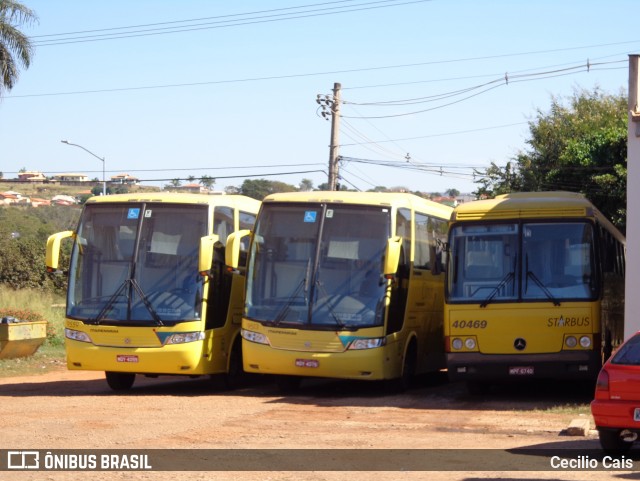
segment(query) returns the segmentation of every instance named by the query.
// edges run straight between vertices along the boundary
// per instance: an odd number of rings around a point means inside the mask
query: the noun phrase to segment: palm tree
[[[215,183],[216,179],[207,175],[203,175],[200,179],[200,184],[204,186],[205,188],[210,189]]]
[[[0,0],[0,72],[1,76],[0,87],[0,98],[4,90],[11,91],[19,75],[19,64],[27,69],[30,65],[34,50],[29,38],[20,31],[17,27],[22,24],[30,24],[38,20],[35,12],[15,0]]]

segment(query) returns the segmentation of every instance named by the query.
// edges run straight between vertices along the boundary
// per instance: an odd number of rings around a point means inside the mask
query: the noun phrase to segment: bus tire
[[[112,390],[117,391],[126,391],[130,390],[134,383],[135,379],[135,373],[128,373],[114,372],[106,371],[105,374],[107,383]]]
[[[403,360],[402,372],[399,378],[389,380],[385,382],[385,390],[390,393],[401,393],[411,388],[416,373],[417,355],[415,342],[411,342],[408,347]]]
[[[227,374],[225,373],[224,378],[225,388],[232,390],[243,387],[247,382],[248,375],[245,372],[243,367],[242,344],[241,339],[239,336],[234,343],[230,355]]]

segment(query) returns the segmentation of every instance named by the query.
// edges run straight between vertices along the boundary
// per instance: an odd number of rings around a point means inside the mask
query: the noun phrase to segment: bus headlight
[[[164,343],[166,345],[178,344],[182,344],[192,342],[203,340],[205,336],[203,331],[199,331],[197,332],[176,333],[167,337]]]
[[[591,338],[588,336],[582,336],[580,339],[580,346],[586,349],[591,347]]]
[[[366,339],[357,339],[352,342],[349,346],[348,350],[360,350],[377,348],[382,346],[385,344],[386,338],[370,338]]]
[[[256,332],[243,329],[241,329],[241,334],[242,338],[248,341],[256,343],[269,345],[269,342],[267,336],[261,333]]]
[[[88,334],[87,334],[83,332],[66,328],[65,328],[64,332],[66,338],[77,341],[82,342],[92,343],[92,341]]]
[[[469,336],[471,337],[455,338],[451,341],[451,346],[452,350],[457,351],[477,351],[477,342],[475,336]]]
[[[573,336],[567,336],[565,340],[565,345],[570,348],[575,348],[577,345],[577,339]]]

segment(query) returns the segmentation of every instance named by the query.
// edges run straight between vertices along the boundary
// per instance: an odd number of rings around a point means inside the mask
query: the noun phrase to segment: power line
[[[397,139],[383,140],[379,140],[367,142],[349,143],[345,143],[341,144],[341,147],[346,147],[350,146],[363,145],[369,143],[380,143],[402,141],[418,140],[428,138],[448,136],[455,135],[472,133],[477,132],[511,127],[516,126],[525,125],[529,122],[516,122],[518,123],[513,123],[487,127],[457,131],[440,133],[432,134],[421,136],[409,137]]]
[[[142,24],[119,27],[112,27],[101,29],[96,29],[53,34],[37,35],[30,37],[33,38],[38,38],[59,36],[72,35],[119,30],[124,30],[136,28],[150,27],[162,25],[168,25],[172,24],[194,22],[215,19],[267,13],[305,8],[333,4],[353,2],[355,0],[338,0],[335,1],[319,3],[265,10],[249,12],[238,14],[232,14],[208,17],[203,17],[192,19],[179,20],[146,24]]]
[[[295,171],[272,173],[266,173],[242,175],[215,176],[213,180],[224,179],[248,178],[277,176],[307,174],[310,173],[320,173],[327,175],[326,170],[319,169],[317,170]],[[187,177],[185,178],[165,178],[143,179],[139,179],[140,182],[167,182],[176,180],[185,181],[193,181],[206,179],[206,177]]]
[[[590,48],[615,45],[622,43],[639,43],[639,41],[620,42],[615,44],[606,44],[532,52],[524,52],[491,56],[475,57],[451,60],[380,66],[367,67],[351,69],[279,75],[205,81],[130,87],[122,87],[71,91],[15,95],[7,95],[4,99],[29,98],[34,97],[59,96],[132,91],[203,86],[277,80],[344,74],[381,70],[405,68],[442,63],[462,62],[500,57],[529,55],[535,53],[548,53],[558,51]],[[411,83],[421,83],[472,78],[487,77],[488,75],[481,76],[459,77],[447,79],[425,80]],[[367,88],[396,85],[403,85],[407,83],[399,83],[385,85],[343,88],[347,90],[358,88]],[[619,60],[611,63],[622,63],[628,60]],[[601,64],[592,64],[593,67]],[[493,81],[503,80],[501,78]]]
[[[354,116],[342,115],[343,118],[368,119],[376,119],[400,117],[423,113],[447,107],[480,95],[510,83],[517,83],[574,74],[580,69],[586,69],[586,71],[597,70],[593,67],[599,67],[603,65],[615,64],[625,62],[621,60],[606,62],[581,64],[570,67],[548,71],[543,71],[526,74],[517,74],[510,77],[508,73],[504,73],[504,77],[478,85],[467,88],[427,97],[399,100],[359,103],[343,100],[344,105],[352,104],[362,106],[394,106],[428,102],[456,97],[461,94],[481,89],[480,91],[453,101],[442,104],[429,108],[416,111],[384,115],[372,116]]]
[[[38,41],[33,42],[34,46],[52,46],[139,37],[153,36],[187,32],[249,25],[297,19],[331,15],[384,8],[428,2],[433,0],[414,0],[401,2],[397,0],[379,0],[372,2],[366,2],[361,4],[308,10],[303,12],[281,13],[275,13],[235,20],[219,20],[205,23],[179,27],[165,27],[136,30],[128,32],[107,33]],[[78,33],[104,32],[113,30],[135,28],[139,27],[118,27],[111,29],[105,29],[81,32]],[[254,15],[250,14],[238,14],[216,17],[209,17],[209,19],[218,18],[220,19],[233,16]],[[174,22],[165,22],[167,23],[149,24],[145,26],[169,24]],[[276,9],[261,12],[273,12],[286,9]],[[292,7],[288,9],[305,8],[304,7]],[[56,36],[59,34],[52,34],[47,36]],[[191,22],[187,20],[178,22]],[[314,5],[326,5],[327,3]]]
[[[262,165],[238,166],[238,165],[215,167],[184,167],[180,168],[152,169],[119,169],[107,170],[106,172],[110,173],[126,171],[129,173],[134,172],[159,172],[182,171],[202,171],[225,170],[253,169],[258,168],[269,168],[292,167],[299,167],[324,165],[326,164],[317,162],[315,163],[278,164],[273,164],[268,166]],[[60,174],[67,173],[70,171],[51,171],[47,170],[46,173],[51,174]],[[82,172],[91,173],[101,172],[103,171],[85,170]],[[12,172],[2,171],[6,174],[18,174],[22,172]]]

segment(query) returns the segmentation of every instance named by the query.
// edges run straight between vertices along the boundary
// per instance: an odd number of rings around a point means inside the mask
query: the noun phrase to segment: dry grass
[[[48,338],[36,353],[29,357],[16,359],[0,359],[0,377],[23,375],[57,369],[64,364],[64,305],[65,301],[63,297],[45,291],[27,289],[23,290],[14,290],[4,287],[0,287],[0,307],[7,308],[32,311],[39,314],[48,321]]]

